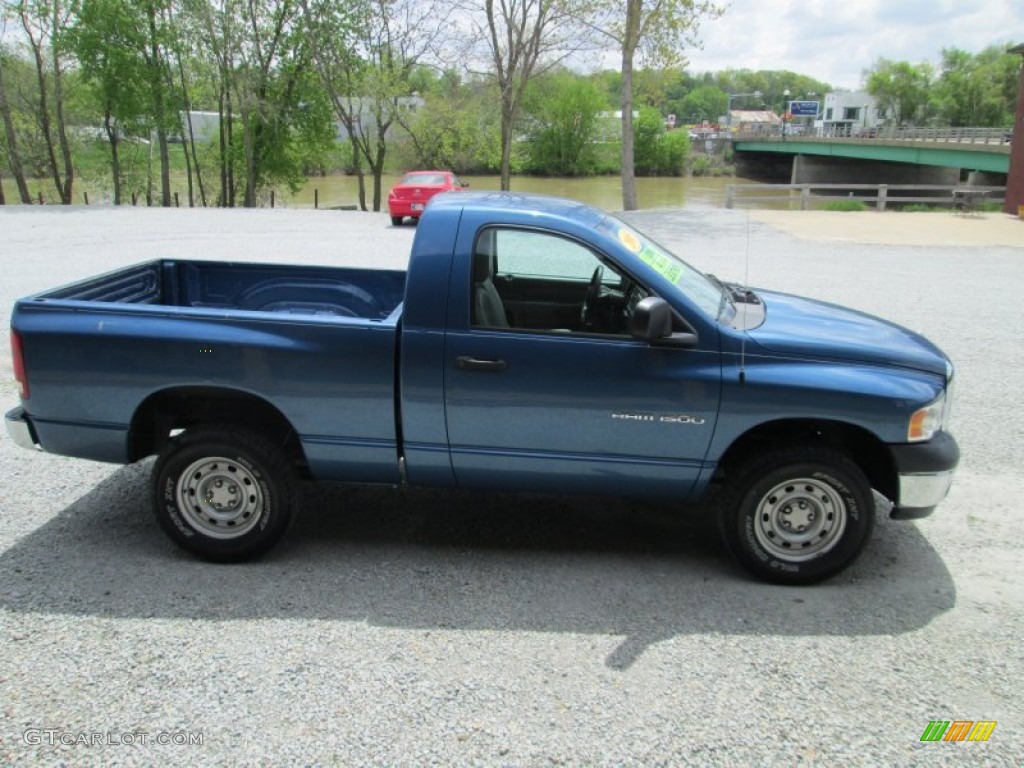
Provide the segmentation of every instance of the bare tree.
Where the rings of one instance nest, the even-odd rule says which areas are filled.
[[[171,204],[170,169],[168,138],[168,127],[170,123],[168,112],[168,98],[170,91],[168,87],[169,67],[163,45],[167,33],[164,15],[156,0],[141,0],[141,8],[145,19],[146,41],[141,51],[146,67],[147,79],[149,83],[153,126],[155,130],[160,163],[161,205],[168,208]],[[152,175],[147,186],[147,203],[152,204]]]
[[[382,178],[390,129],[410,105],[406,100],[411,91],[409,79],[415,67],[426,58],[435,58],[450,33],[451,3],[443,0],[370,0],[342,5],[330,0],[304,0],[307,28],[311,38],[314,64],[321,77],[337,116],[347,133],[358,178],[360,207],[366,211],[365,182],[361,164],[364,160],[373,176],[373,211],[380,211],[382,199]]]
[[[254,207],[258,204],[257,193],[267,177],[268,156],[276,152],[279,158],[288,136],[288,122],[295,107],[297,79],[307,65],[309,45],[298,31],[297,23],[300,6],[298,0],[220,0],[217,7],[206,0],[189,0],[188,9],[201,31],[202,43],[216,71],[216,92],[218,101],[221,187],[220,204],[229,207],[235,205],[238,185],[235,171],[236,133],[241,132],[241,153],[244,170],[241,186],[244,206]]]
[[[622,90],[621,95],[622,127],[622,150],[621,167],[623,210],[635,210],[637,206],[634,158],[633,110],[633,77],[635,61],[639,54],[649,64],[663,67],[680,66],[685,62],[684,46],[698,46],[697,33],[700,21],[704,18],[716,18],[723,10],[710,0],[601,0],[587,23],[596,32],[613,42],[621,53]]]
[[[45,145],[49,170],[62,203],[71,204],[74,178],[74,170],[64,111],[65,105],[64,81],[63,36],[69,25],[72,7],[59,0],[17,0],[13,6],[25,34],[34,62],[38,86],[37,117]],[[52,115],[51,113],[50,84],[52,84]],[[61,157],[59,162],[56,154],[59,147]]]
[[[186,54],[194,52],[189,50],[188,38],[189,34],[189,18],[177,7],[167,6],[165,10],[165,23],[174,30],[167,56],[168,62],[173,54],[174,69],[168,68],[168,90],[179,89],[181,107],[178,123],[179,134],[182,138],[188,185],[188,195],[189,207],[194,206],[196,201],[193,177],[198,188],[198,195],[201,206],[206,207],[207,201],[201,167],[196,149],[195,133],[192,115],[193,103],[185,66]],[[173,82],[176,73],[177,83]]]
[[[32,200],[29,193],[20,155],[17,134],[11,109],[7,96],[4,78],[4,51],[0,48],[0,117],[3,121],[5,134],[7,159],[18,190],[22,204],[31,204]]]
[[[586,36],[580,22],[590,4],[582,0],[467,0],[471,38],[484,48],[500,93],[501,109],[501,190],[510,190],[511,157],[515,125],[524,93],[531,79],[557,65],[582,47]]]
[[[239,49],[245,36],[241,16],[241,0],[184,0],[184,9],[198,42],[199,56],[211,68],[212,86],[216,95],[218,116],[217,125],[218,164],[220,188],[216,204],[221,207],[235,207],[237,196],[235,174],[234,120],[235,106],[233,95],[236,70],[241,56]]]

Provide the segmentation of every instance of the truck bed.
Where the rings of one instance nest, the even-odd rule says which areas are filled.
[[[35,300],[59,299],[77,301],[141,304],[358,318],[383,321],[395,313],[402,300],[406,273],[397,271],[202,261],[156,260],[135,265],[35,296]]]
[[[401,271],[156,259],[20,300],[16,307],[14,328],[25,342],[25,363],[32,377],[31,412],[41,445],[50,452],[120,463],[140,458],[133,441],[151,427],[160,411],[176,398],[202,404],[214,419],[227,398],[247,397],[254,407],[270,408],[295,428],[312,476],[324,479],[354,479],[389,482],[398,480],[395,408],[396,333],[402,309],[405,273]]]

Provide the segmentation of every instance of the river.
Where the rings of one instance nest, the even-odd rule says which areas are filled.
[[[695,205],[724,207],[726,185],[733,184],[756,183],[752,180],[736,177],[643,177],[637,179],[638,204],[641,209],[670,208]],[[580,178],[564,178],[517,176],[512,179],[512,191],[539,193],[573,198],[611,211],[622,210],[621,181],[617,175]],[[274,202],[276,207],[313,208],[316,198],[320,209],[358,204],[356,177],[339,174],[311,178],[293,195],[286,189],[275,189]],[[112,198],[108,178],[75,179],[75,204],[84,203],[86,194],[90,204],[110,204]],[[35,200],[41,192],[48,205],[58,202],[51,181],[33,178],[29,183],[30,193]],[[499,176],[467,176],[463,180],[469,182],[469,190],[498,190],[501,184]],[[172,194],[177,194],[181,206],[187,205],[187,183],[181,174],[172,175]],[[383,180],[382,209],[386,210],[387,192],[401,178],[397,175],[386,175]],[[7,204],[17,204],[17,193],[9,179],[4,177]],[[372,207],[372,178],[366,179],[368,207]],[[270,193],[266,192],[261,195],[261,205],[270,206]],[[130,193],[126,193],[126,206],[131,204]],[[144,205],[144,197],[140,196],[137,203]]]
[[[731,184],[755,183],[751,180],[732,177],[645,177],[637,179],[638,204],[641,209],[672,208],[687,205],[724,206],[726,185]],[[621,181],[618,176],[606,176],[579,178],[558,178],[514,176],[511,185],[513,191],[540,193],[573,198],[607,210],[622,210]],[[357,202],[357,185],[355,176],[337,175],[311,178],[295,195],[276,194],[275,204],[291,207],[313,207],[316,189],[319,199],[319,208],[353,204]],[[469,190],[499,190],[501,179],[497,176],[467,176],[462,179],[469,183]],[[388,175],[383,178],[382,208],[386,208],[387,191],[399,180],[397,175]],[[372,179],[367,178],[367,205],[372,208]]]

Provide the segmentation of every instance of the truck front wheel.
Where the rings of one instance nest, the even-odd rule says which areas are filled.
[[[276,544],[287,530],[298,506],[298,477],[292,464],[280,449],[262,435],[243,429],[222,425],[191,429],[172,439],[159,457],[153,471],[154,510],[161,528],[177,544],[194,555],[216,562],[239,562],[259,556]]]
[[[874,525],[874,500],[870,484],[857,466],[841,453],[822,446],[795,446],[756,457],[745,464],[727,481],[720,501],[719,520],[725,544],[744,567],[754,575],[771,582],[794,585],[809,584],[823,580],[846,568],[866,546]]]

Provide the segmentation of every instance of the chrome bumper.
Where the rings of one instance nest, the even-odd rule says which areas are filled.
[[[946,432],[941,431],[929,442],[892,446],[891,449],[898,475],[898,502],[889,515],[895,519],[914,519],[928,516],[947,495],[960,455],[955,439]]]
[[[41,449],[31,424],[23,408],[18,407],[6,413],[5,420],[7,431],[12,440],[21,448],[40,450]]]
[[[899,475],[900,506],[910,508],[933,508],[946,498],[953,479],[953,470],[923,474],[903,474]]]

